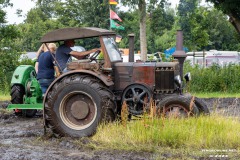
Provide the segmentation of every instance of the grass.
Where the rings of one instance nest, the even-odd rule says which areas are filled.
[[[6,94],[0,93],[0,101],[10,100],[11,99],[10,94]]]
[[[200,98],[233,98],[237,97],[235,98],[240,98],[240,93],[226,93],[215,92],[211,93],[191,93],[191,94]],[[10,94],[8,95],[9,94],[4,94],[0,93],[0,101],[10,100],[11,99]]]
[[[213,92],[211,93],[191,93],[191,94],[200,98],[240,98],[240,92],[238,93],[231,93],[217,92]]]
[[[240,149],[238,146],[240,146],[240,124],[239,119],[229,117],[227,118],[222,116],[213,115],[209,116],[201,116],[197,118],[193,117],[185,119],[178,119],[174,118],[168,119],[163,118],[157,119],[149,119],[129,122],[125,127],[118,122],[100,126],[97,133],[93,138],[93,139],[106,145],[111,148],[121,149],[128,150],[144,150],[155,151],[156,147],[168,147],[175,148],[203,149],[203,148],[207,149],[214,148],[223,149],[227,148],[232,149]]]
[[[230,152],[226,153],[228,156],[238,154],[239,156],[240,142],[240,122],[238,118],[234,117],[227,117],[214,113],[212,115],[206,116],[183,118],[144,118],[140,120],[136,120],[128,121],[127,124],[118,121],[118,122],[106,124],[102,124],[98,129],[98,133],[91,138],[99,144],[102,144],[97,146],[98,149],[112,149],[129,151],[154,153],[160,155],[167,152],[176,155],[181,155],[181,157],[188,157],[189,155],[200,156],[208,154],[224,154],[221,151],[231,150]],[[214,150],[214,153],[210,152]]]

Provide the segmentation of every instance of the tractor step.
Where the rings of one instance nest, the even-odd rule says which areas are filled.
[[[42,103],[39,103],[35,104],[9,104],[7,108],[8,110],[19,109],[33,109],[42,110],[43,108],[43,104]]]

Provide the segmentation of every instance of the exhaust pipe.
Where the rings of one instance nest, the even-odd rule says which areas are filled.
[[[183,49],[183,34],[182,30],[177,30],[176,43],[176,50],[173,55],[174,59],[177,59],[179,61],[180,69],[180,74],[182,81],[183,79],[183,66],[185,59],[187,56],[187,55]]]
[[[129,37],[129,62],[134,62],[134,39],[135,35],[134,34],[130,34],[128,35]]]

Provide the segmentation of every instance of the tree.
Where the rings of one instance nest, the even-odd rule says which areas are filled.
[[[134,41],[135,39],[134,46],[135,50],[140,50],[139,30],[139,25],[135,25],[139,23],[139,20],[138,11],[134,10],[135,11],[123,12],[119,12],[119,18],[120,16],[123,20],[123,21],[122,25],[126,28],[125,29],[124,31],[120,30],[116,30],[116,33],[122,36],[123,37],[119,45],[120,48],[127,48],[129,44],[128,34],[130,33],[134,33],[135,35]]]
[[[70,27],[70,26],[74,27],[81,26],[87,26],[105,28],[109,28],[109,5],[107,0],[102,1],[98,0],[93,0],[89,1],[83,0],[67,0],[69,1],[65,1],[59,2],[57,3],[55,8],[56,12],[56,16],[59,21],[64,25]]]
[[[202,23],[201,21],[201,27],[202,25],[205,29],[206,28],[207,33],[209,36],[209,40],[208,44],[205,49],[210,50],[210,49],[223,50],[239,50],[239,39],[236,37],[239,37],[237,32],[232,25],[228,22],[228,18],[227,15],[223,14],[222,11],[218,10],[214,8],[207,8],[203,7],[201,13],[199,13],[203,15],[206,17]]]
[[[40,9],[42,8],[37,5],[36,7],[31,9],[27,14],[27,19],[26,17],[25,23],[21,24],[18,25],[19,29],[21,32],[21,36],[20,41],[22,45],[21,46],[21,50],[24,51],[37,51],[40,46],[41,45],[39,40],[40,40],[43,35],[50,31],[56,29],[61,28],[64,26],[58,22],[60,21],[51,18],[51,16],[49,17],[44,14],[44,10],[42,10]]]
[[[58,3],[62,1],[60,0],[32,0],[36,2],[37,9],[38,7],[42,12],[42,13],[46,14],[43,16],[46,17],[50,18],[50,19],[55,17],[55,8]]]
[[[146,18],[147,20],[146,13],[147,15],[146,11],[146,7],[147,5],[145,0],[122,0],[122,3],[125,5],[127,5],[133,8],[137,8],[135,7],[138,6],[139,13],[140,29],[140,45],[141,59],[142,61],[146,61],[147,59],[147,45],[146,28]]]
[[[19,31],[15,25],[7,25],[6,22],[6,14],[4,10],[2,9],[8,6],[12,6],[12,4],[8,2],[10,1],[8,0],[3,0],[1,1],[0,2],[0,58],[1,56],[0,63],[0,91],[3,92],[7,92],[9,88],[9,84],[12,73],[12,72],[15,68],[18,62],[19,55],[17,51],[19,51],[17,46],[15,42],[17,42],[17,39],[19,35]]]
[[[204,15],[201,15],[201,8],[198,7],[199,1],[200,0],[180,0],[180,2],[178,8],[179,24],[181,29],[183,30],[184,38],[185,45],[191,50],[196,50],[208,44],[208,35],[204,27],[202,25],[201,27],[202,20],[203,22],[205,18]]]
[[[208,2],[212,2],[216,8],[222,11],[230,17],[229,20],[235,28],[240,35],[240,2],[237,0],[205,0]]]
[[[175,13],[173,9],[171,8],[169,8],[168,4],[164,2],[163,2],[151,7],[151,10],[149,10],[150,16],[148,23],[147,22],[148,33],[147,37],[148,41],[148,53],[153,53],[159,51],[163,52],[165,49],[169,48],[172,43],[168,43],[167,48],[164,47],[166,47],[164,43],[160,43],[165,41],[167,37],[174,40],[174,43],[177,43],[175,42],[176,37],[175,39],[176,30],[175,30],[172,38],[170,38],[168,34],[170,33],[169,31],[174,27],[175,19]]]

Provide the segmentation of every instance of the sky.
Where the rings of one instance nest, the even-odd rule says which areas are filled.
[[[4,9],[7,13],[7,18],[8,24],[14,24],[14,23],[18,24],[23,22],[23,21],[26,17],[27,12],[32,8],[34,7],[35,3],[30,0],[10,0],[11,3],[13,3],[13,7],[9,7],[5,9]],[[19,17],[15,14],[17,9],[21,9],[23,11],[22,13],[23,17]]]
[[[26,17],[27,12],[32,8],[34,7],[35,3],[30,0],[10,0],[11,3],[13,3],[13,7],[9,7],[5,9],[4,9],[7,13],[7,18],[8,24],[18,24],[23,22],[23,21]],[[179,0],[169,0],[169,3],[170,1],[172,5],[175,9],[176,4],[180,3],[179,2]],[[19,17],[16,15],[16,11],[17,9],[21,9],[23,11],[22,13],[23,17]]]

